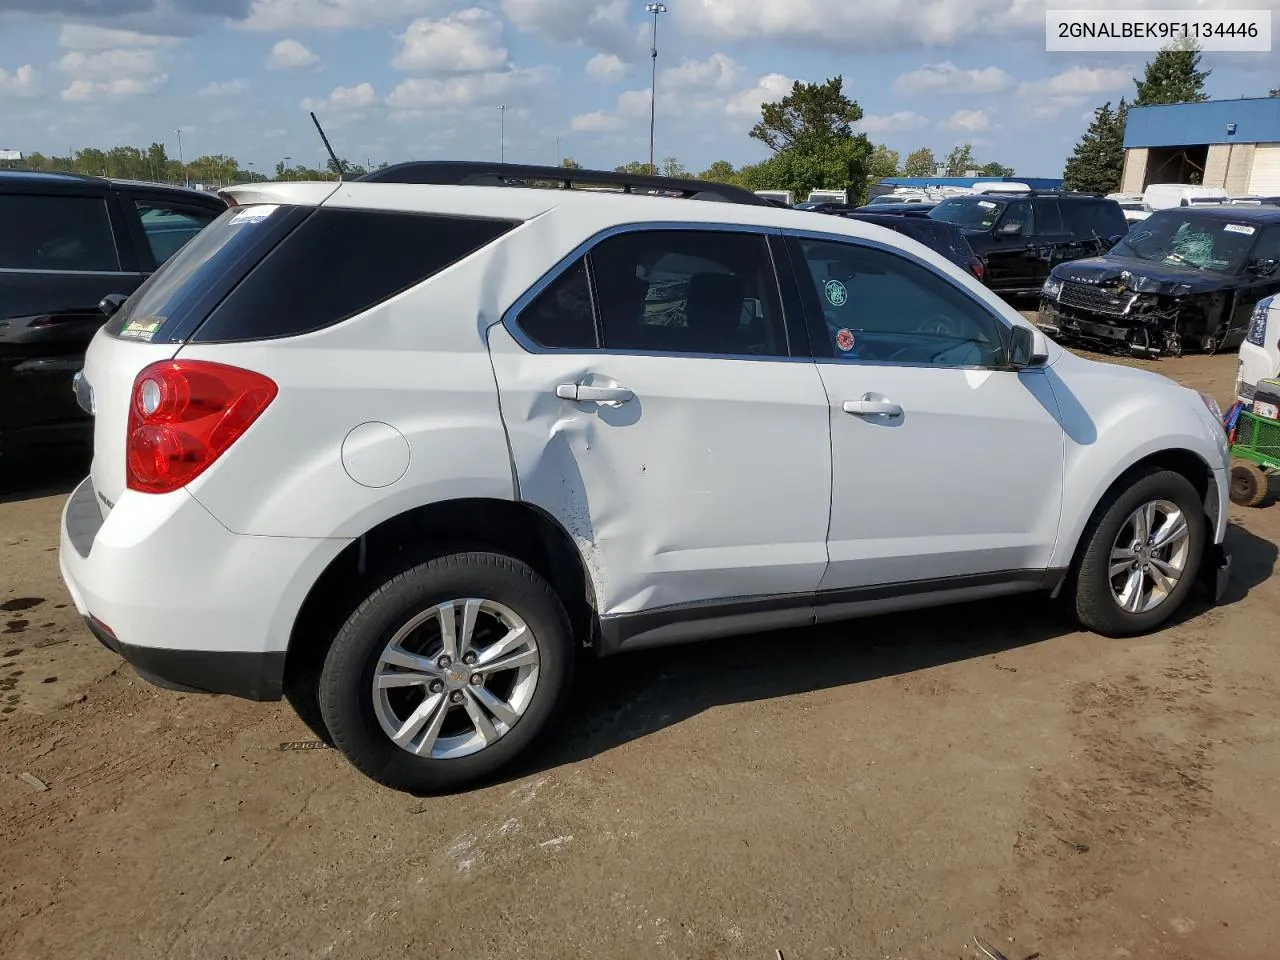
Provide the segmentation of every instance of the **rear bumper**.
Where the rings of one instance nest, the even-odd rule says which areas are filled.
[[[128,661],[142,678],[160,686],[261,700],[280,699],[287,648],[295,619],[312,585],[349,540],[255,537],[232,534],[185,491],[158,496],[125,492],[104,521],[91,480],[86,479],[74,491],[63,510],[59,560],[62,576],[77,609],[99,641]]]

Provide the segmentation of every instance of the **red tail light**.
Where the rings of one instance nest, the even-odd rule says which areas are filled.
[[[172,360],[153,364],[140,371],[134,383],[128,419],[127,488],[148,493],[164,493],[181,488],[203,472],[246,431],[278,394],[277,384],[257,372],[199,360]]]
[[[984,282],[985,272],[985,265],[983,261],[979,259],[976,259],[971,262],[971,269],[977,279]]]

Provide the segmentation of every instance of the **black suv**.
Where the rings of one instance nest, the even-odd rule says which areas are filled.
[[[1107,255],[1057,266],[1043,288],[1038,325],[1054,337],[1149,356],[1236,348],[1247,335],[1250,318],[1260,300],[1280,292],[1280,207],[1263,205],[1198,205],[1158,211],[1136,225]]]
[[[970,244],[986,264],[985,281],[995,291],[1008,297],[1026,297],[1038,295],[1051,269],[1059,263],[1095,256],[1108,250],[1128,232],[1128,223],[1118,202],[1092,195],[1058,192],[989,193],[949,198],[938,203],[928,214],[929,218],[951,223],[963,229]]]
[[[99,305],[107,296],[127,297],[163,262],[228,208],[216,195],[181,188],[56,173],[0,171],[0,372],[0,455],[39,445],[90,441],[93,421],[79,407],[73,393],[73,376],[82,366],[86,347],[106,317]]]
[[[985,263],[977,256],[962,230],[952,224],[923,217],[900,216],[895,213],[866,212],[865,207],[851,212],[839,214],[845,217],[886,227],[918,241],[934,250],[962,269],[970,272],[980,281],[985,280]]]

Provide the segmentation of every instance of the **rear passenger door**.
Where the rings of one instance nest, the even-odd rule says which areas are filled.
[[[680,618],[734,616],[744,601],[768,598],[807,616],[808,600],[827,567],[826,535],[830,502],[830,450],[826,392],[811,357],[798,303],[783,303],[773,261],[786,254],[765,233],[709,228],[633,229],[602,240],[585,254],[559,266],[517,304],[488,336],[521,497],[549,512],[573,535],[589,564],[605,620],[682,605],[700,605]]]
[[[1076,238],[1067,219],[1067,205],[1054,198],[1038,198],[1034,201],[1036,233],[1030,240],[1036,247],[1038,255],[1034,281],[1035,286],[1041,286],[1052,268],[1060,263],[1078,259],[1087,255],[1088,248]]]

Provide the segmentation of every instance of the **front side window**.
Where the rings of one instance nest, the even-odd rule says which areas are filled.
[[[1013,233],[1012,229],[1016,224],[1018,228],[1015,235],[1031,236],[1037,233],[1037,225],[1031,201],[1023,200],[1009,203],[1006,208],[997,228],[998,232],[1008,230]]]
[[[604,348],[611,350],[709,354],[735,356],[788,356],[788,351],[775,274],[765,237],[746,233],[678,230],[627,233],[604,240],[590,253]]]
[[[993,367],[1003,364],[1003,341],[1000,324],[988,311],[940,275],[893,252],[855,244],[832,241],[800,240],[799,245],[812,287],[806,291],[810,304],[819,303],[825,329],[826,355],[839,360],[918,365]]]
[[[49,196],[15,194],[0,196],[0,268],[6,269],[78,272],[117,272],[120,267],[106,203],[102,198],[75,196]]]
[[[217,219],[218,214],[213,211],[197,211],[191,208],[180,208],[162,201],[140,200],[134,203],[157,266],[163,264],[205,227]]]

